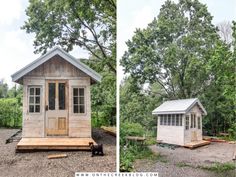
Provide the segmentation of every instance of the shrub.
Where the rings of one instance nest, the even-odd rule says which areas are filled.
[[[134,123],[124,122],[125,123],[121,123],[120,128],[120,144],[123,145],[125,144],[125,137],[128,136],[143,136],[145,132],[144,128],[138,123]]]
[[[233,123],[229,129],[228,128],[229,137],[230,139],[235,140],[236,140],[236,123],[234,123],[234,125]]]
[[[4,98],[0,99],[0,126],[3,127],[21,127],[22,117],[22,109],[17,98]]]

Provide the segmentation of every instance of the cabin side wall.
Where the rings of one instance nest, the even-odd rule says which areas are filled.
[[[23,81],[23,112],[22,131],[22,137],[44,137],[44,123],[45,109],[43,109],[45,106],[45,102],[42,100],[45,100],[45,80],[40,78],[36,79],[24,78]],[[28,93],[29,86],[38,86],[41,88],[40,109],[40,113],[29,113],[29,107],[28,103],[29,95],[28,96],[29,92]]]
[[[185,128],[184,133],[184,142],[185,144],[189,143],[194,139],[196,139],[192,137],[196,137],[197,142],[198,141],[202,140],[202,113],[200,109],[199,109],[197,105],[195,105],[186,115],[190,116],[189,117],[189,128],[187,131]],[[193,128],[190,127],[191,123],[191,113],[195,113],[196,115],[196,126],[197,127]],[[198,117],[200,117],[200,129],[198,129]],[[184,122],[185,124],[185,121]]]
[[[90,86],[90,79],[91,78],[87,77],[80,80],[69,80],[69,136],[72,137],[91,137],[91,105]],[[73,113],[73,88],[75,87],[80,87],[85,88],[85,113],[83,114],[77,114]]]
[[[158,115],[157,123],[158,127],[157,128],[157,141],[160,141],[164,143],[180,145],[184,145],[184,126],[176,126],[160,125],[160,118]],[[182,116],[182,123],[184,119],[184,116]]]

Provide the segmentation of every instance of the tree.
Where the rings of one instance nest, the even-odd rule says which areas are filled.
[[[232,41],[232,27],[230,22],[228,22],[224,21],[224,22],[218,24],[217,27],[219,31],[218,32],[218,33],[223,41],[227,44],[230,44]]]
[[[89,52],[89,58],[82,61],[98,72],[103,76],[101,84],[97,84],[92,87],[92,109],[103,113],[103,117],[111,124],[115,124],[116,105],[115,102],[116,96],[115,92],[116,88],[116,2],[113,0],[56,0],[58,1],[50,0],[30,0],[30,4],[26,11],[27,16],[30,16],[22,28],[26,30],[27,33],[34,33],[35,35],[34,45],[35,49],[35,53],[45,53],[50,48],[56,45],[60,46],[67,51],[71,51],[74,46],[78,46]],[[93,117],[96,114],[92,114]]]
[[[4,81],[2,78],[0,81],[0,98],[4,98],[7,97],[8,87],[7,83],[4,83]]]
[[[77,1],[73,0],[44,0],[46,1],[38,0],[30,0],[30,4],[26,11],[26,13],[29,17],[22,28],[26,30],[27,33],[35,33],[35,38],[34,45],[36,49],[34,53],[46,53],[46,51],[56,45],[59,45],[67,51],[71,51],[74,46],[79,46],[89,51],[91,55],[95,57],[97,63],[105,65],[114,73],[116,73],[115,61],[116,51],[116,46],[115,42],[116,38],[116,3],[112,0],[81,0]]]
[[[208,11],[206,5],[201,4],[199,1],[185,0],[180,0],[177,4],[171,1],[167,0],[160,10],[157,20],[156,18],[149,24],[147,28],[142,30],[137,29],[132,39],[127,42],[128,49],[122,58],[121,64],[124,68],[125,73],[130,73],[132,77],[136,79],[140,84],[149,83],[159,83],[165,91],[168,98],[184,98],[195,97],[207,87],[209,78],[206,67],[208,60],[214,51],[214,48],[219,38],[216,27],[212,23],[212,17]]]

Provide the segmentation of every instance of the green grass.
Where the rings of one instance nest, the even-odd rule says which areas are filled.
[[[236,164],[232,163],[216,163],[211,166],[198,166],[198,168],[199,168],[210,171],[218,173],[221,173],[226,172],[231,170],[235,170],[236,168]]]
[[[197,166],[197,167],[190,164],[188,164],[184,162],[180,162],[175,165],[178,167],[188,167],[197,168],[213,172],[218,173],[223,173],[228,172],[232,170],[236,170],[236,164],[232,163],[216,163],[210,166],[205,166],[201,165]]]
[[[158,142],[156,142],[156,137],[147,137],[146,141],[145,139],[145,144],[149,146],[150,145],[154,145]]]
[[[159,161],[163,163],[167,163],[168,162],[165,156],[158,154],[153,153],[147,146],[137,145],[129,145],[124,151],[122,148],[120,155],[121,164],[120,165],[120,171],[124,172],[128,172],[133,171],[133,162],[137,159],[145,159],[153,161]]]

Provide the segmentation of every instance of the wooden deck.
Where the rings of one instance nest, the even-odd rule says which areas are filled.
[[[93,142],[96,146],[96,142],[91,138],[22,138],[16,147],[16,151],[31,150],[90,150],[89,143],[89,142]]]
[[[184,147],[192,149],[202,146],[207,145],[211,143],[210,141],[200,140],[202,141],[194,141],[190,143],[184,145]]]

